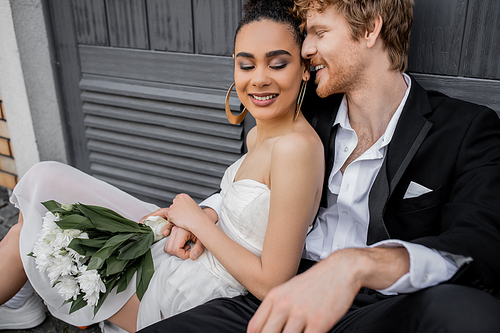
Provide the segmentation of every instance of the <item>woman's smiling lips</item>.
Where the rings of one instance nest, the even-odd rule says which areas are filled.
[[[255,94],[249,94],[251,101],[256,105],[262,107],[267,106],[275,102],[279,94],[263,93],[257,93]]]

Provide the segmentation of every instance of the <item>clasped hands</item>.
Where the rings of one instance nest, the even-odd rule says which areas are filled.
[[[163,230],[163,234],[165,237],[169,236],[165,243],[164,250],[168,254],[176,256],[184,260],[188,259],[195,260],[202,254],[205,249],[204,245],[199,240],[191,231],[194,223],[199,223],[199,221],[208,218],[211,222],[216,223],[218,219],[217,213],[210,208],[201,209],[189,195],[185,194],[180,194],[175,197],[172,205],[168,208],[161,208],[154,212],[143,217],[141,221],[150,216],[159,216],[166,219],[172,223],[168,223]]]

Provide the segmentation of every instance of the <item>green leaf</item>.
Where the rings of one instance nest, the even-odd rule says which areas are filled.
[[[29,252],[31,253],[27,254],[27,256],[31,257],[36,258],[36,257],[33,252]]]
[[[134,235],[133,233],[125,233],[123,234],[119,234],[112,237],[108,240],[102,248],[93,254],[89,262],[87,270],[96,269],[100,269],[104,263],[113,253],[116,250],[126,241]]]
[[[102,209],[96,209],[97,206],[89,206],[81,204],[77,204],[78,209],[80,209],[83,214],[91,220],[93,225],[99,230],[115,233],[122,232],[138,232],[142,233],[146,232],[140,228],[139,224],[129,220],[124,219],[119,221],[109,214],[104,208],[100,207]]]
[[[134,259],[139,257],[146,253],[150,248],[154,240],[154,236],[152,231],[150,228],[151,232],[143,235],[140,235],[137,239],[130,242],[119,250],[118,259]]]
[[[124,217],[118,213],[110,209],[104,207],[91,205],[87,205],[79,204],[81,205],[88,209],[92,210],[97,213],[104,216],[123,222],[126,224],[136,225],[138,223],[130,220]]]
[[[84,216],[79,215],[75,214],[71,214],[73,215],[68,215],[63,217],[60,221],[56,221],[55,223],[62,229],[78,229],[83,231],[87,231],[89,229],[95,229],[94,225],[92,223],[89,219]]]
[[[137,260],[129,261],[129,264],[124,273],[123,273],[118,281],[117,293],[119,293],[125,290],[129,284],[132,279],[134,274],[137,270],[138,266],[140,262],[140,259],[135,259]]]
[[[87,304],[85,300],[83,298],[83,294],[79,294],[81,295],[78,295],[77,299],[72,302],[70,309],[69,314],[71,314],[76,311],[86,306]]]
[[[74,238],[70,243],[68,247],[76,251],[81,255],[89,257],[91,256],[100,249],[104,246],[107,240],[105,239],[86,239]]]
[[[137,270],[136,291],[137,296],[141,301],[148,287],[150,281],[154,273],[154,267],[152,255],[150,249],[142,258]]]
[[[61,207],[61,205],[57,202],[53,200],[50,200],[48,201],[40,203],[49,211],[52,211],[57,209]]]
[[[106,261],[106,276],[108,276],[122,272],[124,268],[125,268],[129,261],[130,260],[121,260],[117,258],[117,255],[111,255]]]
[[[73,209],[72,211],[68,211],[62,208],[60,203],[57,202],[53,200],[49,200],[51,201],[42,202],[41,204],[43,205],[50,211],[54,214],[58,214],[61,216],[74,214],[76,211]]]

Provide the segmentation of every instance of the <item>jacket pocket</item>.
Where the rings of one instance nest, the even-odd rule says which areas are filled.
[[[441,186],[431,192],[416,197],[405,199],[401,199],[396,202],[394,209],[394,214],[399,214],[412,212],[416,212],[420,210],[428,209],[438,205],[442,203],[443,199],[443,193]]]

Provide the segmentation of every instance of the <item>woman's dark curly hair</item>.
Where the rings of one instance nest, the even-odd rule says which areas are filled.
[[[293,9],[294,5],[294,0],[247,0],[244,6],[244,15],[239,24],[235,34],[235,42],[241,28],[248,24],[258,21],[267,20],[286,25],[292,34],[296,43],[300,48],[304,40],[304,35],[302,34],[300,29],[301,19],[294,15]]]

